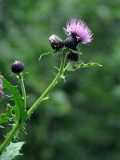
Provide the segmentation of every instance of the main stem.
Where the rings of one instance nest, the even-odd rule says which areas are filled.
[[[65,54],[63,50],[62,57],[60,68],[58,73],[52,82],[40,97],[32,106],[28,111],[27,113],[28,117],[36,110],[43,100],[49,93],[54,87],[58,82],[61,77],[61,76],[64,72],[64,68],[66,59],[66,52]],[[2,153],[5,148],[10,142],[13,138],[19,128],[20,124],[19,119],[15,124],[11,130],[7,135],[4,141],[0,146],[0,154]],[[23,77],[22,76],[21,82],[22,82],[21,84],[23,97],[26,98],[26,94],[23,81]],[[26,100],[25,103],[26,105]]]
[[[64,54],[62,56],[61,65],[58,73],[52,82],[48,87],[43,93],[40,97],[32,106],[28,111],[28,113],[27,111],[28,117],[36,110],[43,100],[45,97],[46,99],[46,97],[49,93],[54,87],[58,82],[60,78],[64,71],[64,69],[66,58],[66,53],[64,53],[64,50],[62,54]]]
[[[11,141],[19,127],[19,121],[17,121],[11,130],[7,135],[4,141],[0,146],[0,155],[2,152],[10,141]]]

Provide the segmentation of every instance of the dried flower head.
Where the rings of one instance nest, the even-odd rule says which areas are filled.
[[[24,64],[20,61],[16,61],[18,60],[14,61],[14,62],[11,67],[12,72],[15,73],[19,74],[20,73],[24,70]]]
[[[75,19],[72,19],[68,21],[66,25],[66,28],[64,28],[65,31],[68,36],[72,36],[72,37],[77,39],[77,41],[82,43],[85,44],[90,43],[92,40],[92,34],[93,36],[92,32],[88,27],[84,21]]]
[[[49,41],[51,45],[52,48],[56,51],[60,50],[63,46],[63,40],[57,36],[55,35],[53,35],[49,37]]]

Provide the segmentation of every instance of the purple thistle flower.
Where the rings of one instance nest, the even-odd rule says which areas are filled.
[[[85,44],[90,43],[92,40],[93,33],[92,32],[88,27],[84,21],[75,19],[72,19],[68,21],[66,25],[66,28],[64,28],[65,31],[68,36],[72,36],[72,37],[77,39],[77,41],[82,43]]]

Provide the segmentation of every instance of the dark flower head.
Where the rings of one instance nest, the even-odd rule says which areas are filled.
[[[64,29],[66,33],[68,36],[72,36],[72,37],[77,39],[77,41],[82,43],[85,44],[90,43],[92,40],[92,34],[93,36],[92,32],[88,27],[84,21],[75,19],[72,19],[68,21],[66,25],[66,28]]]
[[[11,67],[12,72],[15,73],[19,74],[20,73],[24,70],[24,64],[20,61],[16,61],[18,60],[14,61],[14,62]]]
[[[77,40],[74,38],[70,36],[64,40],[64,43],[65,47],[72,49],[76,49],[76,48],[78,44]]]
[[[49,37],[49,41],[51,45],[52,48],[56,51],[60,50],[63,46],[63,40],[57,36],[55,35],[53,35]]]
[[[71,61],[79,61],[79,55],[76,53],[72,53],[72,51],[69,51],[67,54],[67,59]]]

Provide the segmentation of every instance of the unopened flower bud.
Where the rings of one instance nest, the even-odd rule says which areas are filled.
[[[60,50],[63,46],[63,40],[57,36],[55,35],[53,35],[49,37],[49,41],[52,48],[56,51]]]
[[[76,53],[72,53],[70,50],[67,54],[67,59],[73,61],[79,61],[79,55]]]
[[[17,60],[12,64],[11,69],[13,73],[15,73],[19,74],[20,73],[24,70],[24,65],[21,61],[17,61]]]
[[[66,38],[64,41],[65,48],[66,47],[72,49],[76,49],[76,48],[78,44],[77,40],[74,38],[70,36],[71,37]]]

